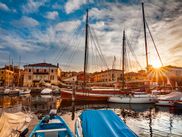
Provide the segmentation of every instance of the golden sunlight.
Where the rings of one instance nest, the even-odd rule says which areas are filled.
[[[151,65],[155,68],[160,68],[162,66],[160,62],[155,60],[154,62],[151,62]]]

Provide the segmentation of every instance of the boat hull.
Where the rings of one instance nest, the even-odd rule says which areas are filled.
[[[57,116],[49,117],[51,118],[47,117],[44,117],[34,128],[30,134],[29,137],[33,137],[35,136],[42,137],[46,137],[47,135],[63,137],[67,136],[71,137],[75,137],[74,136],[70,129],[63,119],[60,117],[56,115]]]
[[[157,100],[155,98],[151,97],[126,97],[122,96],[124,97],[120,96],[113,96],[109,98],[108,101],[108,102],[117,103],[130,103],[141,104],[144,103],[142,104],[147,103],[153,103]]]
[[[74,96],[72,91],[68,91],[64,90],[65,91],[61,91],[61,97],[63,100],[67,100],[80,101],[97,101],[95,100],[100,101],[107,101],[107,100],[110,95],[108,94],[95,94],[80,92],[76,92]]]
[[[175,106],[176,108],[181,110],[182,108],[182,101],[180,102],[175,103]]]
[[[116,115],[113,111],[109,110],[87,110],[83,112],[82,113],[76,121],[75,124],[75,131],[76,137],[116,137],[138,137],[124,122],[120,117]]]
[[[174,105],[176,101],[174,100],[158,100],[155,104],[159,106],[174,106]]]

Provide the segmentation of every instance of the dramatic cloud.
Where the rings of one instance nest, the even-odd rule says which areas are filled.
[[[22,7],[23,13],[32,13],[38,11],[38,9],[46,3],[46,0],[39,0],[41,1],[33,0],[28,0],[28,2],[24,5]]]
[[[78,9],[83,5],[87,3],[87,0],[68,0],[68,1],[65,5],[65,10],[67,14],[68,14]]]
[[[110,68],[112,66],[113,58],[116,55],[116,67],[119,68],[121,59],[122,41],[123,30],[126,31],[127,58],[132,59],[132,65],[136,58],[145,69],[145,52],[143,28],[141,1],[135,0],[124,1],[96,0],[90,0],[88,5],[87,0],[79,0],[57,1],[43,0],[39,1],[35,0],[28,0],[25,2],[17,2],[18,7],[10,3],[11,7],[8,8],[9,4],[5,2],[0,4],[0,52],[3,51],[16,55],[20,54],[26,57],[30,62],[32,58],[36,62],[42,59],[49,59],[52,63],[60,62],[66,65],[71,64],[73,69],[73,64],[80,67],[83,63],[84,44],[85,36],[85,21],[86,13],[84,12],[87,7],[89,7],[89,27],[90,25],[89,33],[91,30],[93,37],[89,36],[89,52],[93,52],[88,56],[91,58],[97,58],[94,60],[98,61],[98,55],[92,46],[94,46],[92,38],[97,39],[106,61]],[[148,25],[151,31],[161,57],[165,65],[172,65],[181,66],[182,45],[182,29],[181,25],[182,19],[182,4],[181,0],[145,0],[145,14]],[[157,54],[147,31],[149,62],[151,64],[158,59]],[[137,56],[134,58],[129,50],[128,44],[130,45]],[[98,64],[91,64],[96,66],[103,63],[99,62]],[[6,12],[6,16],[4,11],[13,11],[11,12]],[[27,52],[31,54],[27,56]]]
[[[40,24],[39,23],[37,20],[36,20],[30,17],[24,16],[19,20],[17,20],[13,21],[13,24],[17,27],[34,27]]]
[[[47,12],[46,16],[44,16],[48,19],[54,20],[55,19],[59,16],[59,13],[56,11],[52,11],[54,12]]]
[[[81,22],[80,20],[76,20],[72,21],[67,21],[59,23],[55,26],[55,30],[57,31],[68,32],[72,32],[73,31],[80,26]]]
[[[10,10],[6,4],[0,2],[0,10],[9,11],[10,11]]]

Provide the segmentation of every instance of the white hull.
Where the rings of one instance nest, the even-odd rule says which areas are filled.
[[[140,97],[130,96],[132,97],[126,96],[111,96],[113,97],[109,97],[108,102],[119,103],[132,103],[139,104],[142,103],[140,104],[145,103],[155,103],[156,99],[155,97]]]
[[[158,100],[156,104],[155,102],[156,105],[165,106],[173,106],[174,104],[174,100]]]
[[[46,88],[42,90],[41,93],[43,95],[52,94],[52,89]]]
[[[80,118],[77,118],[77,119],[75,123],[75,127],[76,137],[83,137],[82,130],[81,122]]]
[[[29,94],[30,94],[31,90],[20,90],[19,93],[20,95]]]
[[[164,95],[158,98],[157,103],[156,101],[156,105],[165,106],[175,106],[173,105],[177,102],[181,102],[179,101],[182,100],[182,93],[180,92],[171,92],[170,94]]]

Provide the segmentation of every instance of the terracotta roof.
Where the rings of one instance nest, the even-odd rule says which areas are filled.
[[[56,67],[58,66],[54,65],[48,63],[39,63],[35,64],[32,64],[24,65],[24,67]]]

